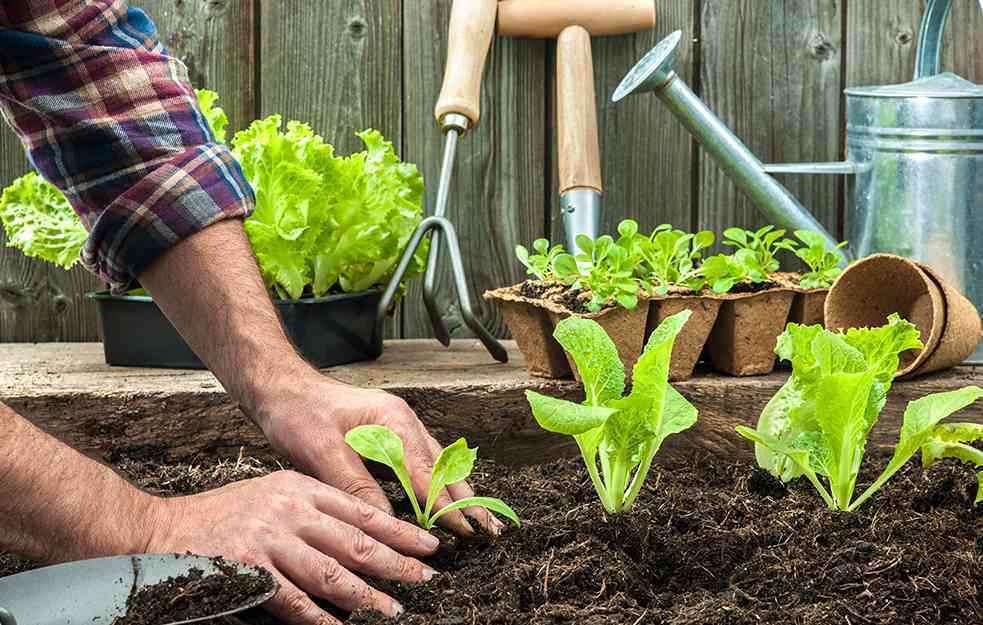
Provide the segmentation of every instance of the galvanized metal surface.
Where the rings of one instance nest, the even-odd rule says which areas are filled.
[[[0,625],[109,625],[126,612],[127,599],[131,592],[176,576],[187,575],[193,568],[201,570],[205,575],[221,572],[212,559],[191,555],[164,554],[108,557],[61,564],[22,573],[0,579]],[[247,603],[218,614],[209,614],[196,618],[166,624],[181,625],[234,614],[260,605],[270,599],[276,592],[275,582],[271,591]],[[228,560],[227,565],[237,568],[237,572],[252,572],[254,568]]]
[[[601,233],[602,201],[602,193],[593,189],[582,189],[572,189],[560,196],[560,211],[564,229],[567,249],[573,251],[577,250],[576,239],[580,233],[595,240]]]
[[[978,309],[983,308],[983,139],[983,88],[948,72],[939,74],[940,47],[950,0],[930,0],[924,15],[915,81],[903,84],[846,89],[847,135],[847,163],[763,164],[673,72],[673,50],[680,40],[677,32],[664,40],[632,69],[614,95],[615,102],[632,93],[654,92],[770,221],[791,228],[804,228],[825,233],[828,244],[836,241],[795,198],[768,173],[834,173],[848,175],[845,235],[850,242],[850,255],[860,257],[877,252],[889,252],[920,260],[936,268],[947,281],[968,296]],[[967,362],[983,363],[983,343]]]

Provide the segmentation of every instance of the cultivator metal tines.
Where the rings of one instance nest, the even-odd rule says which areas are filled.
[[[455,228],[445,216],[458,139],[477,124],[480,114],[480,83],[486,58],[494,31],[497,12],[497,0],[455,0],[451,12],[447,63],[442,90],[435,109],[436,118],[446,136],[444,153],[434,213],[422,221],[409,242],[380,302],[376,318],[376,341],[381,342],[384,321],[402,279],[425,236],[430,235],[430,246],[423,288],[423,298],[437,339],[445,346],[450,345],[450,336],[436,300],[436,267],[440,257],[442,241],[446,238],[460,313],[465,323],[478,337],[492,356],[500,362],[508,362],[507,350],[480,322],[474,314]]]

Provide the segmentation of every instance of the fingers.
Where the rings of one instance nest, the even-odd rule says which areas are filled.
[[[363,501],[389,515],[394,514],[393,508],[381,487],[368,471],[357,453],[345,444],[341,444],[331,450],[330,461],[330,468],[320,464],[314,468],[314,473],[320,480],[333,485],[352,496]]]
[[[273,572],[279,586],[276,594],[268,603],[264,604],[264,608],[280,621],[290,625],[341,625],[340,621],[334,618],[316,606],[309,596],[279,573]],[[266,567],[275,571],[273,566]]]
[[[324,599],[342,609],[350,612],[359,609],[368,609],[377,611],[391,618],[397,618],[403,611],[402,606],[389,596],[371,587],[348,570],[336,559],[321,553],[312,547],[296,540],[282,548],[273,557],[274,565],[308,594]]]
[[[423,557],[433,554],[439,546],[439,539],[418,527],[395,518],[364,502],[339,491],[325,487],[315,498],[314,505],[321,512],[361,531],[376,540],[403,554]]]
[[[400,554],[361,530],[345,523],[323,516],[321,522],[301,530],[299,535],[307,544],[321,552],[336,559],[345,568],[363,573],[376,578],[409,582],[417,582],[428,581],[435,575],[435,571],[416,560]]]

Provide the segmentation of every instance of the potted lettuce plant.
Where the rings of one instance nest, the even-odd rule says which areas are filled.
[[[366,150],[342,158],[306,124],[271,115],[235,135],[229,144],[256,193],[256,211],[245,221],[245,230],[286,331],[302,355],[318,368],[374,358],[382,352],[381,338],[376,336],[375,317],[383,286],[388,282],[410,237],[422,219],[423,177],[415,165],[401,162],[392,147],[377,130],[357,132]],[[10,246],[68,269],[76,263],[88,234],[61,192],[32,172],[6,187],[0,200],[0,217]],[[106,361],[110,365],[200,368],[202,364],[147,294],[138,288],[125,294],[102,292],[87,294],[99,304]],[[215,104],[217,97],[213,92],[199,91],[200,105],[218,140],[225,141],[227,117]],[[426,249],[421,245],[406,277],[419,275],[425,265]]]

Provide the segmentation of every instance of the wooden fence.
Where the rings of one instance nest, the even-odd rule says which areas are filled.
[[[680,74],[762,159],[769,162],[838,160],[844,153],[844,86],[910,81],[923,2],[915,0],[656,0],[659,22],[655,30],[632,36],[595,39],[594,53],[605,188],[605,229],[630,215],[648,229],[666,221],[687,229],[759,225],[761,218],[652,95],[612,105],[609,96],[626,71],[654,44],[676,28],[684,31]],[[451,0],[131,0],[154,17],[167,47],[187,64],[196,85],[218,90],[236,131],[257,117],[275,112],[310,123],[343,154],[360,147],[352,132],[367,127],[378,128],[399,147],[402,157],[419,165],[429,183],[428,206],[433,202],[443,142],[431,115],[441,81]],[[481,319],[499,336],[508,332],[494,308],[479,299],[485,289],[515,282],[522,274],[513,258],[514,245],[541,236],[562,237],[557,211],[553,110],[554,45],[548,41],[496,40],[484,82],[482,123],[460,146],[449,212],[459,231]],[[97,339],[96,310],[81,294],[99,285],[81,269],[63,273],[4,248],[0,253],[0,341],[68,341]],[[974,81],[983,82],[983,16],[974,0],[954,0],[944,59],[946,68]],[[787,177],[784,182],[829,228],[838,229],[842,217],[841,182],[835,177]],[[392,336],[430,336],[430,329],[417,287],[413,289],[389,330]],[[0,185],[28,170],[16,137],[6,128],[0,136]],[[447,269],[440,280],[442,308],[456,337],[468,335],[458,316]]]

